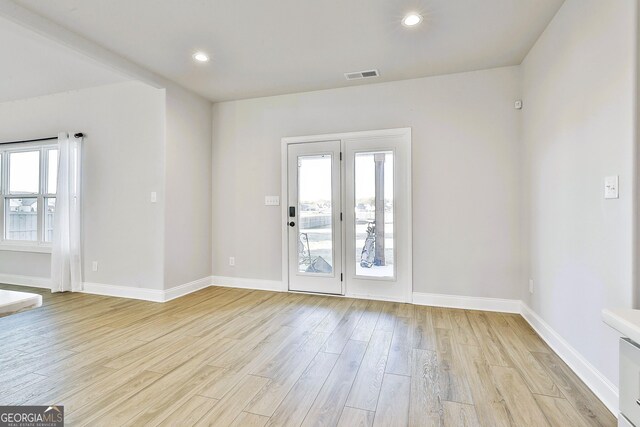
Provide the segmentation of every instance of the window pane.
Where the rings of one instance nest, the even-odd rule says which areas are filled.
[[[393,151],[388,151],[360,153],[355,154],[355,203],[356,275],[374,277],[394,277],[394,221],[393,214],[394,192]]]
[[[38,241],[37,232],[37,198],[11,198],[6,200],[6,204],[5,208],[6,214],[6,225],[5,238],[8,240]]]
[[[299,247],[298,254],[299,272],[312,273],[333,273],[332,228],[332,155],[315,155],[313,156],[299,156],[298,161],[298,179]]]
[[[57,149],[53,150],[48,150],[48,165],[47,188],[47,192],[50,194],[55,194],[57,191],[57,182],[58,160],[58,150]]]
[[[46,198],[45,225],[45,242],[52,242],[53,238],[53,232],[54,218],[56,203],[56,198]]]
[[[10,187],[9,191],[13,194],[20,193],[39,193],[39,181],[40,177],[39,170],[39,163],[40,151],[30,151],[28,152],[9,153]]]

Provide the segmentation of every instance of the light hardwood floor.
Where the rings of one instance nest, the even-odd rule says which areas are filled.
[[[109,426],[173,425],[268,426],[284,425],[365,426],[477,426],[614,426],[617,422],[604,406],[518,315],[458,310],[373,301],[212,287],[164,304],[79,294],[51,294],[45,290],[28,289],[44,296],[43,307],[0,319],[0,404],[63,404],[68,425]],[[2,289],[20,289],[2,285]]]

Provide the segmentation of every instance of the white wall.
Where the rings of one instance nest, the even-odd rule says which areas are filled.
[[[184,91],[167,88],[167,121],[165,193],[165,288],[169,288],[211,276],[211,211],[212,203],[211,156],[212,126],[211,103]]]
[[[0,141],[56,135],[60,131],[81,131],[87,135],[83,143],[83,232],[84,282],[163,289],[163,242],[164,212],[162,203],[150,204],[149,197],[150,191],[157,191],[161,202],[164,189],[165,92],[140,83],[129,82],[4,103],[0,103]],[[44,277],[49,276],[50,255],[0,251],[0,274],[13,274]],[[94,259],[99,262],[99,272],[91,272],[91,263]]]
[[[211,276],[211,103],[175,86],[160,90],[136,81],[10,102],[0,103],[0,141],[54,135],[62,130],[84,132],[86,137],[83,143],[83,230],[84,282],[162,290]],[[48,254],[0,251],[0,280],[12,275],[48,278],[50,258]],[[157,203],[150,203],[150,192],[157,192]],[[94,260],[99,262],[98,272],[92,272],[91,265]]]
[[[618,384],[617,335],[601,321],[601,309],[607,307],[631,307],[633,294],[632,257],[633,204],[635,196],[634,169],[635,57],[635,1],[567,0],[523,63],[523,153],[526,197],[525,210],[528,214],[528,261],[525,275],[535,280],[534,294],[530,296],[523,285],[523,298],[547,323],[613,383]],[[603,178],[608,175],[620,175],[620,199],[606,201],[603,196]]]
[[[281,281],[281,208],[264,206],[264,195],[280,195],[280,141],[281,137],[389,128],[411,127],[413,138],[413,239],[414,291],[488,297],[519,298],[520,257],[519,174],[519,112],[513,109],[513,101],[519,98],[519,72],[517,66],[483,71],[339,89],[213,104],[213,275]],[[236,256],[235,268],[228,265],[229,256]]]

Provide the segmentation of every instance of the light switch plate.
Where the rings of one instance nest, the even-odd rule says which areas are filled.
[[[265,196],[265,205],[268,206],[279,206],[280,204],[280,200],[279,196]]]
[[[619,178],[616,174],[616,176],[611,176],[605,177],[604,190],[604,195],[605,199],[615,199],[619,198]]]

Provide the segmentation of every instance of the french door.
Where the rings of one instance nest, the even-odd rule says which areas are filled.
[[[291,144],[288,148],[288,174],[289,178],[288,193],[287,225],[289,229],[288,247],[290,290],[334,294],[343,294],[341,204],[341,190],[340,141],[324,141],[309,143]]]
[[[287,265],[283,272],[290,290],[410,302],[412,292],[410,129],[390,130],[283,139],[283,157],[287,170],[285,181],[287,202],[283,210],[286,225],[283,232]]]

